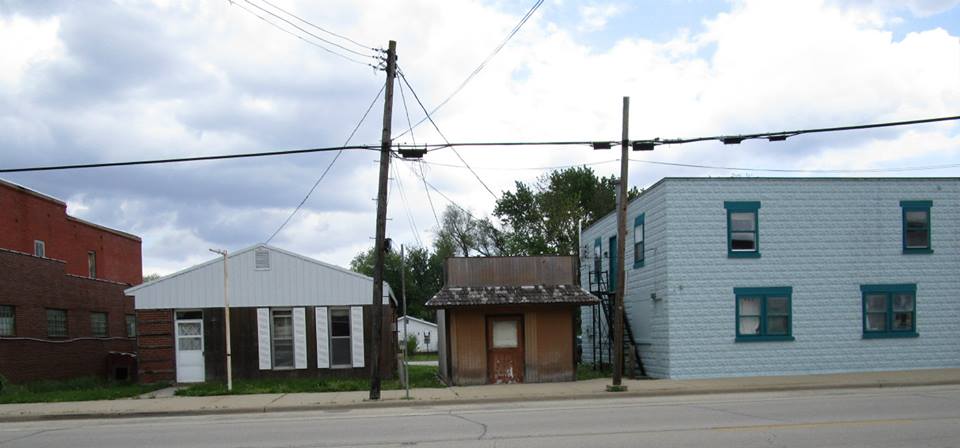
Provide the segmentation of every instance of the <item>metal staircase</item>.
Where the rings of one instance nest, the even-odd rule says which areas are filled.
[[[589,291],[600,299],[600,304],[594,305],[592,315],[592,324],[594,329],[593,360],[602,370],[604,363],[604,339],[607,339],[606,350],[606,360],[613,362],[612,348],[614,342],[614,300],[615,292],[610,290],[607,271],[589,271],[588,275]],[[630,377],[645,377],[646,373],[636,344],[627,314],[625,312],[623,317],[624,331],[623,349],[624,363],[624,375]],[[606,338],[600,336],[605,332]]]

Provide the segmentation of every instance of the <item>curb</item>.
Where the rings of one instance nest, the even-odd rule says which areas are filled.
[[[287,412],[411,407],[444,406],[463,404],[487,404],[515,402],[564,401],[595,399],[617,399],[642,397],[710,395],[742,393],[783,392],[789,391],[843,389],[882,389],[933,386],[960,385],[960,378],[945,380],[935,380],[919,382],[899,381],[841,384],[776,384],[734,388],[695,389],[679,387],[675,389],[645,390],[637,390],[622,392],[599,392],[570,395],[497,397],[479,398],[427,400],[397,400],[323,405],[319,404],[290,406],[262,407],[213,408],[182,411],[149,411],[54,414],[19,415],[0,416],[0,422],[54,421],[61,420],[142,418],[157,417],[177,417],[211,415],[256,414]]]

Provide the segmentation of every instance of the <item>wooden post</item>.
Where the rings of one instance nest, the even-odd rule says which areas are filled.
[[[611,390],[621,391],[626,389],[622,386],[624,334],[624,313],[625,271],[624,267],[626,238],[626,212],[628,200],[628,177],[629,147],[628,132],[629,110],[629,97],[623,97],[621,156],[621,172],[619,182],[618,209],[617,248],[616,261],[617,272],[610,274],[615,276],[617,282],[614,300],[614,360],[612,384]]]
[[[383,285],[385,258],[385,234],[387,203],[387,187],[390,158],[393,92],[396,69],[396,42],[391,40],[388,47],[386,62],[387,81],[386,79],[382,135],[379,168],[379,179],[377,203],[376,234],[374,253],[375,262],[373,280],[372,332],[370,370],[370,383],[369,400],[379,400],[381,387],[380,362],[382,346],[382,319]]]

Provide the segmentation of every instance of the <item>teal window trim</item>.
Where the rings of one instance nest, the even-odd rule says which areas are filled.
[[[759,342],[782,341],[791,341],[795,340],[792,334],[792,287],[739,287],[734,289],[735,303],[735,342]],[[759,324],[760,334],[741,334],[740,327],[741,316],[740,303],[742,297],[752,297],[760,299]],[[787,301],[786,314],[782,314],[770,316],[767,310],[767,302],[769,297],[785,297]],[[769,317],[786,317],[786,334],[768,334],[767,321]]]
[[[727,250],[728,258],[761,258],[759,247],[759,210],[762,204],[758,201],[724,201],[724,207],[727,212]],[[733,232],[731,219],[731,215],[736,212],[746,212],[753,213],[754,219],[754,246],[753,250],[733,249]],[[737,232],[740,233],[748,233],[746,232]]]
[[[900,203],[902,210],[902,249],[904,254],[929,254],[934,252],[932,246],[932,216],[931,211],[932,205],[932,201],[926,200],[914,200],[910,201],[901,201]],[[926,231],[927,238],[925,247],[908,247],[908,232],[907,213],[913,211],[921,211],[926,212],[927,219],[925,228],[917,230]]]
[[[634,269],[644,267],[645,257],[645,214],[642,213],[635,217],[634,228]],[[640,241],[637,242],[638,227],[639,229]]]
[[[916,284],[887,284],[883,285],[861,285],[862,313],[862,325],[863,339],[908,338],[914,338],[919,336],[916,330],[917,321],[916,312]],[[894,315],[893,298],[894,294],[905,294],[912,294],[911,326],[910,330],[893,330]],[[868,330],[867,321],[867,295],[885,295],[884,330]]]

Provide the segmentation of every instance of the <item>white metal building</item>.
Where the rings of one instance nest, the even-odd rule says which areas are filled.
[[[278,248],[261,244],[231,253],[227,261],[227,288],[231,314],[233,368],[236,377],[307,376],[357,373],[368,364],[373,282],[370,277]],[[196,382],[225,377],[224,272],[223,257],[217,258],[125,291],[134,297],[139,323],[140,370],[147,381]],[[384,345],[388,354],[382,359],[383,372],[391,373],[394,359],[391,326],[394,319],[390,288],[385,282],[383,299]]]
[[[396,320],[396,326],[398,341],[401,345],[404,343],[404,332],[417,338],[417,352],[421,352],[436,353],[437,351],[438,328],[437,324],[410,316],[403,316]]]

